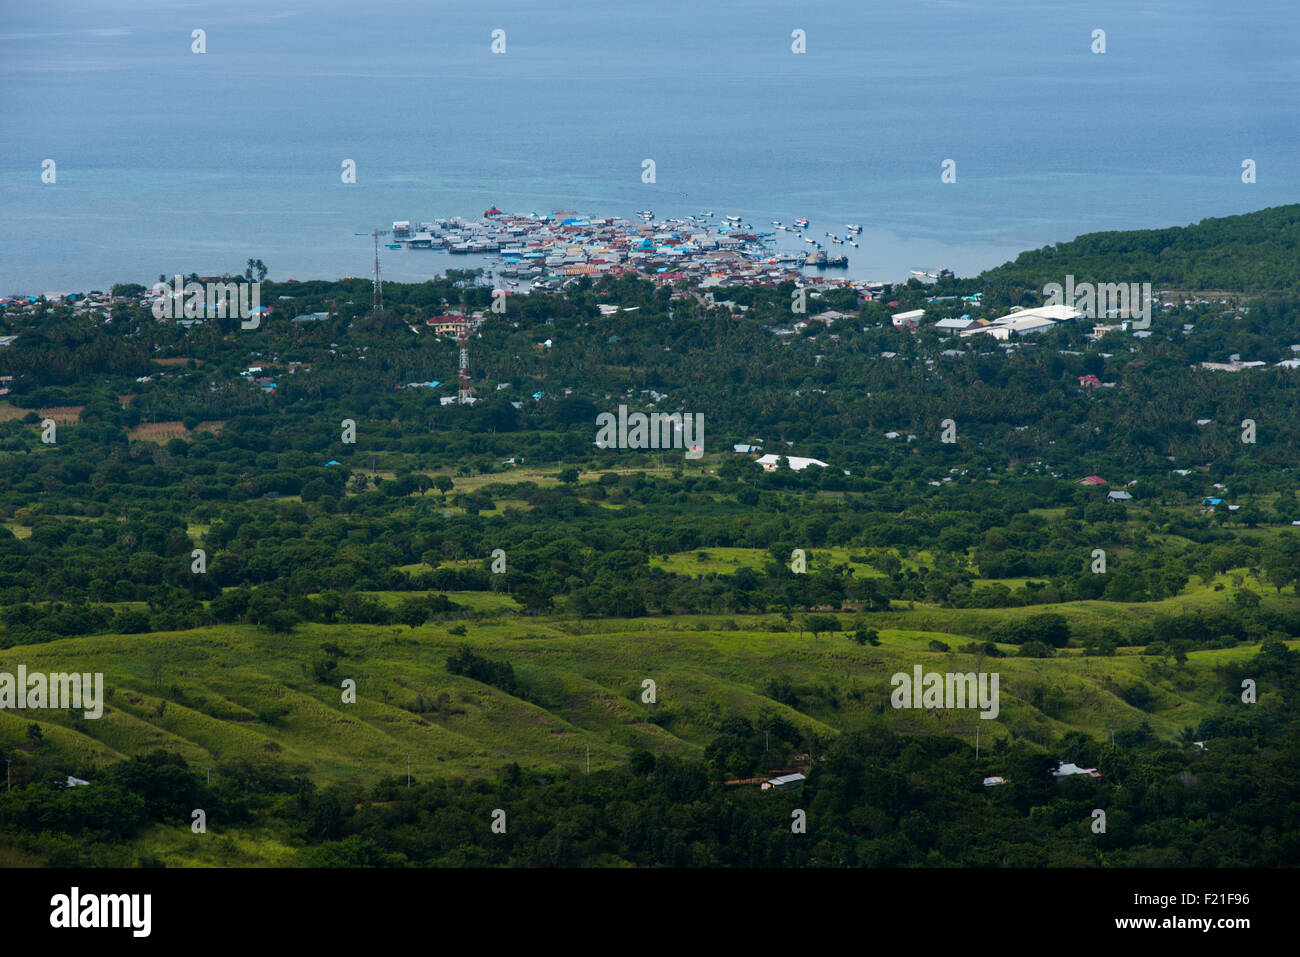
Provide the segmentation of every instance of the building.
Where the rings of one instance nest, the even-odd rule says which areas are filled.
[[[1012,337],[1045,331],[1060,322],[1072,320],[1079,317],[1080,313],[1072,307],[1063,305],[1049,305],[1030,309],[1021,309],[993,320],[985,326],[968,328],[959,334],[965,336],[986,333],[997,339],[1005,341]]]
[[[801,773],[793,773],[772,778],[764,782],[761,786],[761,790],[801,790],[806,777]]]
[[[1084,485],[1095,486],[1105,485],[1109,483],[1100,476],[1094,475],[1090,475],[1080,480],[1078,484]]]
[[[793,456],[779,456],[775,454],[767,454],[756,459],[757,463],[761,465],[765,471],[772,472],[776,471],[778,458],[785,458],[788,467],[795,471],[801,471],[811,465],[815,465],[823,468],[828,467],[827,463],[815,459]]]
[[[1108,502],[1117,502],[1128,501],[1132,499],[1132,495],[1126,491],[1119,490],[1108,492],[1107,499]]]
[[[959,332],[968,329],[977,321],[966,316],[959,318],[947,318],[941,319],[934,323],[934,328],[946,331],[954,331]]]
[[[1086,775],[1093,778],[1100,778],[1101,776],[1097,769],[1092,769],[1082,768],[1072,763],[1061,763],[1057,769],[1052,772],[1053,778],[1060,779],[1068,776],[1079,775]]]
[[[908,326],[915,328],[919,325],[921,319],[924,315],[925,309],[918,309],[894,314],[891,317],[892,324],[897,328],[902,328]]]
[[[458,337],[462,334],[470,331],[470,319],[462,314],[453,313],[436,316],[426,320],[426,325],[432,327],[437,336],[453,336]]]

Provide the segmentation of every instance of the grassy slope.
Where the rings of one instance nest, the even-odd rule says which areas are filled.
[[[302,625],[292,635],[273,635],[252,626],[223,626],[170,634],[86,637],[0,651],[0,671],[103,670],[113,695],[101,720],[85,722],[79,733],[66,712],[0,712],[0,743],[20,744],[29,721],[39,721],[48,739],[101,763],[156,747],[173,748],[200,766],[233,759],[273,759],[304,767],[318,783],[365,782],[404,771],[408,752],[415,775],[491,775],[509,761],[541,768],[580,768],[590,745],[593,768],[620,762],[631,747],[698,756],[721,716],[734,709],[753,717],[763,707],[775,708],[804,728],[851,730],[869,713],[882,709],[902,730],[946,732],[972,739],[978,723],[985,743],[1011,730],[1040,742],[1077,727],[1097,737],[1139,724],[1145,715],[1126,704],[1117,693],[1140,679],[1152,687],[1156,701],[1148,718],[1158,735],[1170,737],[1210,713],[1221,688],[1212,666],[1254,654],[1250,647],[1192,653],[1185,669],[1161,666],[1128,650],[1115,658],[985,659],[983,669],[1001,674],[1001,713],[997,721],[981,721],[971,712],[895,711],[888,705],[891,675],[919,663],[928,671],[969,671],[978,668],[972,655],[929,651],[928,642],[937,636],[957,648],[953,625],[976,613],[929,608],[875,617],[883,645],[861,648],[842,635],[818,638],[758,630],[775,617],[733,616],[586,622],[515,618],[472,625],[466,638],[453,637],[442,624],[422,627]],[[523,700],[445,671],[445,659],[464,640],[490,658],[510,660],[533,700]],[[330,686],[311,679],[309,666],[327,640],[349,651]],[[799,712],[766,698],[764,688],[773,677],[788,677],[800,695]],[[1064,690],[1064,709],[1049,717],[1029,704],[1035,688]],[[1055,607],[1073,618],[1100,613],[1132,615],[1134,608],[1088,602]],[[421,695],[431,702],[444,691],[450,707],[417,715],[407,708]],[[337,683],[347,676],[357,680],[358,703],[343,705]],[[642,680],[656,681],[658,703],[640,702]],[[666,709],[675,716],[662,728],[647,719]],[[163,661],[161,687],[153,687],[152,665]],[[836,688],[837,708],[815,686]],[[724,620],[738,623],[738,631],[720,631]]]

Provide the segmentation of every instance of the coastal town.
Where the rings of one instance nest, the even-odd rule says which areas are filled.
[[[652,209],[638,210],[635,217],[585,217],[570,209],[550,213],[508,214],[492,205],[477,221],[453,217],[423,222],[393,221],[388,250],[442,250],[452,254],[490,254],[490,273],[508,287],[557,288],[570,278],[651,273],[666,280],[693,279],[702,285],[768,285],[802,278],[805,269],[830,270],[848,267],[847,255],[834,252],[835,247],[857,248],[861,225],[850,224],[816,238],[806,217],[787,224],[773,219],[770,229],[760,230],[736,215],[716,216],[712,210],[684,217],[655,219]],[[781,248],[777,234],[784,233],[802,248]],[[913,272],[920,279],[932,281],[942,273]],[[865,284],[881,289],[885,282]]]

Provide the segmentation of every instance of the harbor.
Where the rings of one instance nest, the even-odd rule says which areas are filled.
[[[431,250],[472,258],[497,288],[555,290],[582,276],[654,275],[666,281],[689,280],[702,285],[770,285],[819,277],[824,282],[849,285],[848,279],[834,281],[835,271],[848,268],[847,249],[857,249],[862,226],[853,223],[814,237],[808,218],[797,218],[788,225],[774,219],[769,229],[759,229],[738,215],[717,215],[710,209],[696,214],[656,219],[652,209],[637,209],[631,217],[589,217],[572,210],[522,214],[508,213],[492,205],[476,219],[452,217],[423,221],[393,221],[387,250]]]

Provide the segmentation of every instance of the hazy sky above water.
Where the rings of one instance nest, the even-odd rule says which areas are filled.
[[[759,223],[808,216],[815,236],[853,222],[866,226],[849,275],[900,280],[911,269],[949,267],[967,275],[1036,247],[1089,231],[1174,225],[1296,201],[1299,4],[1291,2],[888,2],[569,2],[300,3],[278,10],[237,0],[223,3],[64,3],[0,6],[0,294],[103,288],[116,281],[153,281],[159,273],[240,271],[249,256],[264,259],[275,279],[369,274],[371,226],[500,208],[626,215],[648,205],[660,216],[710,209]],[[436,253],[384,250],[385,277],[416,281],[464,260]],[[791,53],[791,30],[806,30],[807,54]],[[1244,158],[1257,161],[1258,183],[1240,182]],[[356,185],[339,182],[344,158],[357,163]],[[41,183],[41,161],[57,162],[57,183]],[[206,30],[207,53],[190,52],[194,28]],[[506,30],[506,54],[489,52],[495,28]],[[1106,54],[1090,52],[1094,29],[1106,30]],[[939,181],[944,159],[956,160],[957,182]],[[640,182],[645,157],[656,162],[657,183]]]

